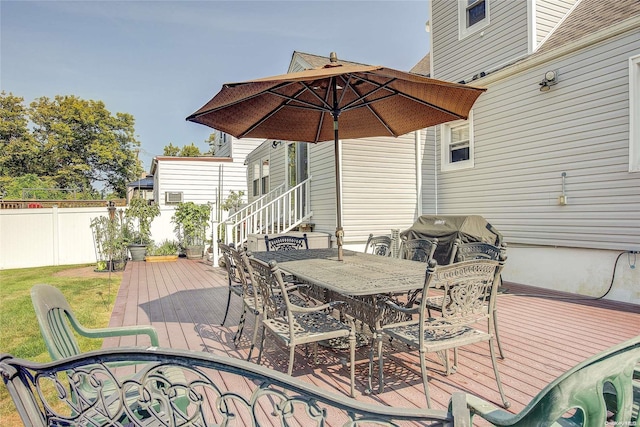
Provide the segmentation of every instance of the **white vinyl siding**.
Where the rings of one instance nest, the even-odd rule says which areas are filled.
[[[157,199],[160,205],[165,205],[165,192],[183,192],[183,202],[207,203],[216,201],[216,191],[220,191],[224,199],[231,190],[241,190],[246,192],[245,170],[244,165],[227,161],[199,160],[187,160],[178,158],[160,159],[157,164],[156,175],[158,179],[156,183],[158,195]]]
[[[342,149],[343,159],[343,224],[345,232],[345,241],[365,241],[370,233],[379,234],[389,234],[392,228],[406,229],[415,221],[416,208],[415,133],[411,133],[397,138],[367,138],[344,141]]]
[[[629,58],[629,119],[630,123],[629,130],[629,172],[640,172],[640,55]]]
[[[513,243],[623,250],[635,248],[640,240],[640,174],[629,174],[629,58],[640,54],[640,29],[631,34],[604,42],[576,52],[552,63],[536,67],[491,84],[474,106],[475,164],[474,169],[438,174],[439,213],[444,214],[478,214],[484,216],[505,235],[508,242]],[[539,82],[548,69],[559,70],[559,82],[547,92],[539,92]],[[569,203],[565,206],[558,205],[558,197],[562,191],[562,172],[566,172],[566,193]]]
[[[395,138],[368,138],[342,141],[342,192],[343,226],[345,233],[345,243],[364,243],[370,233],[379,234],[389,234],[392,228],[406,229],[415,221],[416,209],[415,139],[412,133]],[[311,221],[316,225],[314,230],[330,233],[335,236],[336,212],[334,145],[331,141],[309,145],[310,174],[313,178],[311,185],[311,202],[314,214]]]
[[[487,72],[512,61],[528,53],[528,34],[527,3],[523,1],[501,0],[490,0],[490,24],[483,29],[458,41],[458,2],[447,0],[434,0],[432,4],[432,55],[434,78],[452,81],[468,80],[473,76],[482,72]]]

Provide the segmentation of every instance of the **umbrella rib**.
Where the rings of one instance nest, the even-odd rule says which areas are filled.
[[[240,138],[245,136],[261,125],[267,120],[286,106],[293,108],[297,108],[320,111],[320,112],[325,111],[322,107],[296,98],[306,91],[309,91],[317,96],[314,91],[309,88],[304,82],[300,84],[304,87],[292,96],[286,95],[276,92],[272,89],[265,91],[275,96],[285,99],[286,103],[280,104],[276,108],[269,112],[259,120],[252,126],[243,132],[241,134]],[[290,102],[296,102],[304,105],[291,105]],[[278,89],[288,85],[281,85],[274,89]],[[318,97],[320,101],[327,105],[322,99]]]
[[[454,116],[461,119],[467,118],[456,113],[420,99],[398,91],[388,87],[388,85],[398,79],[394,78],[383,84],[378,83],[360,76],[355,76],[356,78],[378,87],[379,88],[374,89],[365,95],[359,95],[358,92],[353,91],[360,96],[360,99],[355,100],[346,106],[342,108],[342,111],[347,111],[351,109],[360,108],[381,100],[388,98],[394,95],[398,95],[411,100],[420,104]],[[366,101],[363,99],[382,89],[392,92],[387,96],[370,101]],[[357,101],[362,101],[362,104],[355,105]],[[477,89],[469,87],[469,89],[475,90]]]

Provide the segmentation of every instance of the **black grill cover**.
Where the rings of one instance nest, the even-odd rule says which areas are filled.
[[[417,219],[415,223],[408,229],[400,233],[400,237],[408,239],[427,238],[438,238],[438,244],[434,256],[439,265],[448,264],[455,239],[459,239],[464,243],[475,242],[479,241],[499,245],[502,243],[502,235],[481,216],[477,215],[461,216],[433,215],[423,215]]]

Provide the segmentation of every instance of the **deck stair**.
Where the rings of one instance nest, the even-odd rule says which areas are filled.
[[[237,245],[246,243],[249,234],[278,234],[290,231],[311,218],[313,213],[310,204],[310,190],[311,176],[308,179],[288,189],[283,184],[229,216],[225,222],[224,242]]]

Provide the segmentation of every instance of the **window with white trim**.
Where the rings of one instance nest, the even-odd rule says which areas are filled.
[[[252,192],[253,196],[258,196],[266,194],[269,192],[269,159],[261,159],[261,160],[252,164]]]
[[[629,58],[629,148],[629,172],[640,172],[640,55]]]
[[[470,112],[468,120],[462,120],[448,123],[441,125],[441,170],[444,171],[471,168],[474,166],[474,150],[473,121],[472,112]]]
[[[489,0],[458,0],[459,39],[462,39],[484,28],[489,25]]]

